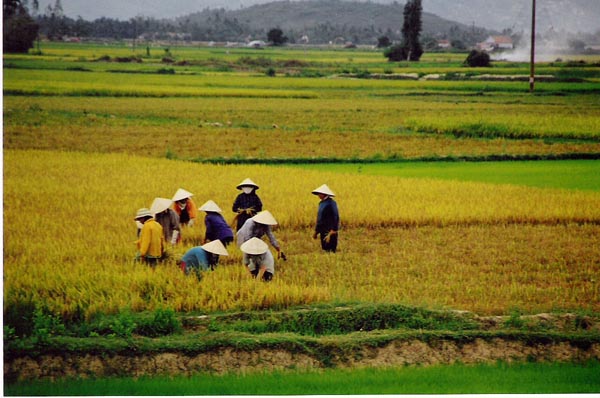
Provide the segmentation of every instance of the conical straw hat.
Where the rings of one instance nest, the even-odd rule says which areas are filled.
[[[252,217],[252,220],[258,223],[268,225],[276,225],[278,224],[274,217],[273,216],[269,211],[266,210],[259,213]]]
[[[259,186],[253,182],[250,178],[247,178],[244,180],[239,184],[238,184],[236,188],[240,191],[243,186],[251,186],[255,188],[255,189],[259,189]]]
[[[147,208],[140,208],[137,212],[135,218],[134,218],[135,220],[146,217],[153,217],[153,215],[149,209]]]
[[[191,197],[193,194],[185,190],[186,189],[179,188],[173,197],[172,200],[174,202]]]
[[[214,201],[210,200],[209,200],[203,204],[198,210],[202,211],[211,212],[215,212],[222,213],[222,211],[219,207]]]
[[[170,207],[172,203],[172,200],[164,198],[155,198],[150,209],[150,213],[157,214],[162,212]]]
[[[253,237],[241,245],[240,249],[245,253],[253,255],[259,255],[264,253],[268,251],[268,246],[265,242],[258,238]]]
[[[321,194],[323,194],[334,197],[335,195],[331,189],[325,184],[324,184],[312,191],[313,192],[311,193],[316,195],[320,193]]]
[[[204,250],[214,254],[226,256],[228,256],[228,253],[225,247],[220,240],[217,239],[205,244],[201,246]]]

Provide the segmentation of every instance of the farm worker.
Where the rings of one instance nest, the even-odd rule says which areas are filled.
[[[226,247],[229,243],[233,242],[234,235],[232,229],[227,223],[222,215],[222,211],[218,205],[212,200],[209,200],[201,206],[198,210],[206,212],[205,221],[206,232],[204,242],[219,240]]]
[[[313,237],[315,240],[320,234],[321,246],[324,251],[335,253],[337,248],[339,224],[339,214],[337,205],[333,198],[335,195],[327,185],[325,184],[312,191],[312,194],[317,195],[320,199],[315,230]]]
[[[134,222],[136,223],[137,231],[137,238],[139,239],[143,225],[142,217],[151,211],[147,208],[140,208],[137,212],[135,217],[134,218]]]
[[[140,239],[136,242],[138,247],[139,252],[137,258],[146,263],[152,266],[156,265],[158,261],[164,258],[165,251],[164,246],[164,237],[162,227],[159,223],[154,220],[151,211],[146,208],[138,209],[135,219],[137,223],[138,220],[142,225],[140,235]]]
[[[185,190],[186,189],[179,188],[175,194],[172,199],[173,203],[173,209],[178,215],[180,224],[190,227],[194,225],[197,214],[197,209],[195,204],[191,198],[193,194]]]
[[[248,269],[253,278],[264,281],[271,281],[275,272],[274,267],[274,259],[271,253],[268,249],[268,245],[259,238],[254,237],[243,243],[240,247],[244,254],[243,263]]]
[[[244,224],[236,234],[237,244],[240,248],[243,243],[255,237],[260,239],[266,234],[271,244],[278,252],[278,258],[286,259],[285,254],[281,252],[280,247],[272,231],[271,226],[277,225],[277,222],[269,211],[266,210],[259,213],[246,221]]]
[[[219,240],[215,240],[201,246],[197,246],[190,249],[184,254],[179,262],[181,268],[187,275],[193,270],[203,271],[213,270],[217,264],[220,255],[229,255],[224,245]]]
[[[237,185],[237,189],[243,191],[236,198],[231,209],[236,215],[234,219],[235,230],[238,231],[243,226],[247,219],[251,218],[261,211],[263,206],[261,201],[256,192],[259,188],[251,179],[247,178]]]
[[[154,200],[150,209],[151,213],[153,213],[156,220],[162,227],[164,233],[165,241],[174,245],[179,241],[180,235],[180,228],[179,217],[175,211],[170,208],[173,200],[157,197]]]

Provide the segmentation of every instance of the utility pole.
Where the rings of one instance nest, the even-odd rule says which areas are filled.
[[[530,69],[530,80],[529,78],[530,86],[530,92],[534,92],[535,82],[535,34],[536,12],[536,0],[532,0],[532,12],[531,35],[531,46]]]

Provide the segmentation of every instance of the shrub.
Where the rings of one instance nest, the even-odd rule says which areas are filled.
[[[131,312],[129,309],[119,313],[119,314],[113,321],[110,326],[111,329],[114,334],[120,337],[127,338],[131,337],[137,325]]]
[[[148,322],[141,321],[136,330],[136,332],[142,335],[150,337],[156,337],[171,334],[182,330],[182,325],[180,320],[176,316],[175,312],[171,309],[156,309],[153,316]]]
[[[45,312],[41,307],[37,307],[34,312],[33,317],[33,332],[32,334],[35,340],[39,343],[45,343],[51,335],[61,335],[65,334],[65,327],[59,318],[50,314]]]
[[[490,67],[490,56],[484,51],[472,50],[467,57],[464,63],[471,67]]]
[[[175,70],[172,68],[161,68],[157,70],[158,75],[159,74],[168,74],[173,75],[175,74]]]

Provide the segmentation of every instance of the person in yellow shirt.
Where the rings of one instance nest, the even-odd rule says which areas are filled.
[[[146,208],[138,209],[135,219],[136,222],[140,222],[142,226],[139,239],[137,242],[138,250],[139,250],[137,258],[141,261],[151,266],[155,266],[158,262],[158,261],[163,259],[165,255],[165,240],[162,227],[153,217],[151,211]]]

